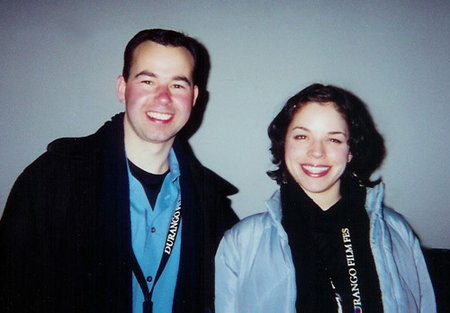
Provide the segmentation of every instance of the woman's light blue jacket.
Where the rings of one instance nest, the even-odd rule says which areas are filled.
[[[296,291],[295,272],[287,236],[281,224],[280,192],[278,190],[266,203],[268,211],[245,218],[224,234],[216,256],[215,301],[216,313],[248,313],[252,312],[287,313],[295,312]],[[436,312],[436,307],[433,289],[419,242],[402,216],[390,209],[383,206],[384,185],[380,184],[372,188],[368,188],[365,207],[370,219],[370,244],[379,277],[384,313],[412,313],[416,312],[431,313]]]

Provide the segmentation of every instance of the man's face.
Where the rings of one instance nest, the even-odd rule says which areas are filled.
[[[124,77],[120,76],[117,81],[116,90],[119,100],[126,105],[124,125],[126,144],[140,145],[148,143],[172,145],[174,138],[188,120],[198,94],[198,87],[193,85],[193,74],[194,60],[188,50],[182,47],[165,46],[149,41],[140,44],[134,52],[128,81],[125,81]]]

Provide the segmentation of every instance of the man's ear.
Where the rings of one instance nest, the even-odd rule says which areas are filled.
[[[195,106],[197,98],[198,98],[199,90],[198,86],[196,85],[194,85],[193,92],[194,92],[193,97],[193,106]]]
[[[125,98],[126,84],[125,78],[121,75],[119,76],[118,77],[116,83],[116,94],[119,100],[122,104],[126,104]]]

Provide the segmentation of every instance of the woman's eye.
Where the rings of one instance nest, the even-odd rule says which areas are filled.
[[[296,135],[295,134],[294,139],[298,140],[302,140],[306,139],[306,135]]]
[[[332,138],[329,140],[333,143],[341,144],[343,142],[341,140],[334,138]]]

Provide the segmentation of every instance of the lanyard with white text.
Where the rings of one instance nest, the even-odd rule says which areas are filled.
[[[132,263],[132,269],[137,279],[142,291],[144,296],[143,309],[143,313],[152,313],[153,309],[152,308],[152,296],[154,288],[162,273],[167,263],[172,251],[178,232],[181,221],[181,198],[178,202],[177,206],[171,220],[164,247],[163,254],[151,289],[149,292],[148,286],[141,268],[139,265],[133,250],[131,251]]]

